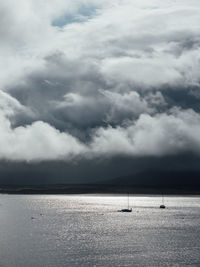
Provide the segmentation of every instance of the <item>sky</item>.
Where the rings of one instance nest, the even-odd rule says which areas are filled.
[[[17,0],[0,1],[0,142],[0,181],[17,183],[23,180],[23,183],[34,183],[34,181],[57,182],[93,181],[126,175],[151,169],[155,171],[164,170],[199,171],[200,147],[200,109],[199,105],[200,95],[200,0],[115,0],[111,1],[105,0]]]

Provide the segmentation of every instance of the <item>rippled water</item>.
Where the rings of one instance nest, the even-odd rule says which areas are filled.
[[[130,197],[130,203],[133,208],[133,213],[121,213],[116,211],[127,206],[127,197],[121,196],[111,196],[47,195],[0,195],[0,266],[12,267],[37,266],[48,266],[52,267],[61,266],[145,266],[200,266],[200,198],[194,197],[165,197],[165,203],[168,209],[162,210],[158,208],[161,203],[161,197]]]

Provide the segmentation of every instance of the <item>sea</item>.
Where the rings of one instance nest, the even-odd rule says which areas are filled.
[[[126,208],[128,197],[124,195],[11,195],[1,194],[0,199],[0,267],[33,267],[82,266],[86,267],[95,266],[146,266],[150,267],[179,266],[200,266],[200,197],[163,196],[166,209],[158,208],[162,202],[162,196],[142,196],[130,195],[129,200],[132,213],[117,212],[121,209]]]

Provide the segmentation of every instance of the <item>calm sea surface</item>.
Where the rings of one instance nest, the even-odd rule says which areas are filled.
[[[16,267],[49,266],[55,267],[60,266],[144,266],[152,267],[167,266],[200,266],[200,197],[165,197],[165,203],[168,209],[162,210],[158,208],[161,203],[161,197],[142,197],[130,196],[130,203],[133,208],[133,213],[121,213],[116,210],[127,207],[127,197],[122,196],[70,195],[0,195],[0,266]]]

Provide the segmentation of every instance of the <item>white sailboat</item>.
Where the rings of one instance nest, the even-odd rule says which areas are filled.
[[[128,196],[127,201],[128,201],[127,205],[128,203],[127,208],[119,210],[121,211],[119,212],[132,212],[132,208],[130,208],[129,203],[129,195],[128,193]]]
[[[161,209],[165,209],[166,207],[164,204],[164,197],[162,193],[162,204],[160,206]]]

